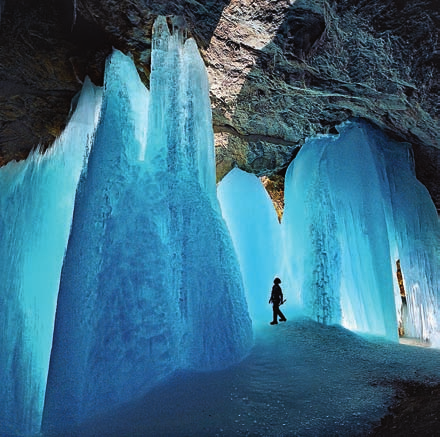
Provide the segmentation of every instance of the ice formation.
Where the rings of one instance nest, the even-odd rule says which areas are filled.
[[[177,369],[211,370],[224,368],[244,357],[252,344],[252,333],[239,266],[216,197],[214,149],[207,76],[195,42],[191,38],[183,42],[182,32],[175,28],[171,35],[164,18],[158,18],[154,27],[150,93],[142,86],[132,59],[115,50],[107,62],[102,112],[87,167],[81,178],[76,199],[72,228],[62,272],[44,415],[44,429],[62,430],[101,412],[145,394],[148,389]]]
[[[353,330],[397,339],[397,319],[404,317],[403,325],[406,334],[436,343],[439,334],[438,321],[440,317],[439,286],[439,223],[436,211],[428,192],[416,179],[409,146],[392,140],[377,129],[363,122],[351,122],[340,128],[340,134],[336,136],[325,136],[307,141],[287,172],[285,195],[286,205],[283,222],[286,259],[290,276],[300,288],[303,311],[316,320],[326,323],[339,323]],[[400,259],[406,292],[407,311],[401,311],[402,301],[397,283],[396,261]]]
[[[247,300],[251,317],[254,325],[268,322],[271,318],[271,311],[268,302],[273,281],[276,276],[282,276],[283,246],[281,236],[281,228],[272,202],[259,178],[252,174],[247,173],[235,167],[219,184],[217,192],[223,214],[231,234],[237,252],[245,286]],[[287,289],[283,291],[290,294],[291,290]]]
[[[76,108],[65,130],[54,146],[43,154],[35,150],[26,161],[12,162],[0,169],[0,255],[1,299],[0,324],[1,328],[0,345],[0,376],[2,383],[0,398],[0,435],[28,435],[38,432],[40,427],[53,331],[56,302],[63,257],[68,238],[76,187],[91,138],[96,125],[101,96],[100,91],[86,80]]]
[[[415,177],[410,146],[393,141],[373,126],[355,120],[342,126],[339,134],[308,140],[286,173],[285,210],[281,227],[267,193],[257,178],[235,168],[216,188],[212,124],[206,72],[194,41],[185,38],[177,20],[171,35],[166,20],[160,17],[154,27],[150,92],[143,86],[131,58],[117,51],[107,60],[102,108],[100,91],[86,82],[68,126],[54,148],[42,155],[35,153],[24,163],[11,163],[0,170],[0,271],[3,278],[0,319],[0,375],[4,384],[0,400],[0,434],[26,435],[38,432],[43,414],[43,431],[63,432],[99,413],[134,399],[178,369],[219,370],[243,358],[253,343],[248,307],[256,326],[271,319],[267,301],[274,276],[280,276],[290,306],[322,323],[343,325],[347,328],[396,340],[398,324],[405,335],[419,338],[440,348],[440,286],[439,219],[428,193]],[[223,216],[234,240],[232,244]]]

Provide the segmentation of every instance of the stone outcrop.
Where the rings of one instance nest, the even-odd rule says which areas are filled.
[[[333,131],[335,125],[351,117],[362,117],[385,129],[392,135],[414,144],[418,178],[426,185],[439,208],[440,202],[436,187],[440,186],[439,81],[440,49],[438,45],[440,14],[435,0],[416,0],[412,2],[397,0],[336,0],[332,2],[321,0],[119,0],[2,0],[0,33],[0,165],[12,159],[21,159],[36,145],[48,146],[64,127],[72,100],[86,74],[96,83],[101,84],[105,58],[113,48],[132,53],[143,81],[148,85],[152,24],[157,14],[183,17],[188,31],[196,40],[206,63],[210,79],[218,174],[219,179],[234,166],[270,179],[278,175],[275,186],[280,187],[279,178],[307,136]],[[171,20],[176,25],[184,25],[182,20]]]

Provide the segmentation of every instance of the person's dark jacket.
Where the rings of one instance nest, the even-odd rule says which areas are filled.
[[[283,294],[281,288],[278,284],[274,284],[272,288],[271,296],[269,302],[270,303],[280,306],[283,301]]]

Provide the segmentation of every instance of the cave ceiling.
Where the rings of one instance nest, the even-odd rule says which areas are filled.
[[[417,0],[410,2],[399,0],[207,0],[203,1],[189,0],[0,0],[0,166],[14,159],[23,159],[36,146],[48,147],[65,126],[73,96],[79,91],[86,74],[97,84],[102,84],[105,60],[113,47],[132,54],[142,79],[148,87],[150,63],[152,23],[157,15],[183,17],[190,36],[196,39],[208,70],[216,145],[218,179],[235,166],[258,175],[272,178],[281,175],[307,137],[319,133],[333,133],[337,124],[354,117],[361,117],[386,130],[390,135],[413,144],[418,178],[426,185],[439,210],[440,206],[439,66],[440,62],[439,31],[440,15],[436,0]]]

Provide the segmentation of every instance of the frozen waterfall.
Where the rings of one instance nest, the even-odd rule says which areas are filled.
[[[26,161],[12,162],[0,169],[0,255],[1,299],[0,324],[2,333],[0,337],[0,375],[2,382],[0,398],[0,435],[28,435],[38,432],[40,428],[53,331],[56,302],[63,257],[67,245],[76,187],[97,120],[101,97],[100,91],[87,80],[77,103],[76,109],[62,135],[51,149],[42,154],[38,151],[33,152]]]
[[[437,343],[439,334],[440,307],[439,294],[440,269],[438,243],[440,238],[438,216],[428,192],[416,179],[409,146],[392,140],[376,128],[363,122],[352,122],[340,127],[340,134],[336,136],[325,136],[307,141],[286,174],[285,201],[286,205],[283,223],[286,262],[290,276],[301,290],[303,311],[316,320],[328,323],[338,323],[356,331],[397,339],[399,320],[406,335]],[[402,268],[406,293],[405,297],[400,295],[395,265],[398,259]]]
[[[252,331],[238,262],[216,198],[214,146],[206,71],[194,40],[185,40],[177,28],[171,35],[164,17],[155,22],[154,31],[150,93],[142,84],[131,59],[116,50],[107,62],[101,118],[87,165],[78,187],[71,233],[62,272],[45,406],[44,429],[60,430],[143,395],[152,386],[177,369],[211,370],[220,369],[240,360],[247,354],[252,342]]]
[[[410,146],[390,139],[378,129],[358,120],[339,126],[340,133],[308,140],[288,169],[285,182],[285,212],[280,226],[270,199],[257,177],[234,168],[216,188],[214,146],[207,74],[194,40],[184,38],[184,31],[176,19],[171,33],[165,18],[159,17],[154,25],[150,90],[143,87],[132,59],[117,50],[107,59],[103,91],[86,80],[67,127],[52,149],[43,154],[35,152],[25,162],[11,163],[0,169],[0,244],[1,300],[0,375],[4,384],[0,397],[0,435],[32,435],[41,431],[62,434],[77,425],[145,395],[148,390],[178,370],[205,371],[222,369],[243,359],[251,348],[253,335],[250,314],[256,327],[270,320],[269,294],[274,276],[280,276],[286,299],[286,317],[301,314],[327,324],[341,324],[351,330],[397,340],[398,328],[403,336],[416,337],[440,348],[440,221],[427,191],[415,178]]]

